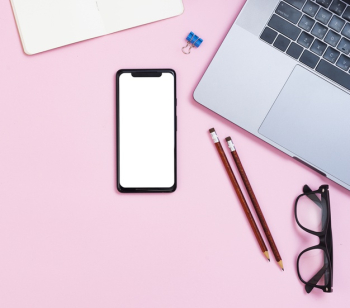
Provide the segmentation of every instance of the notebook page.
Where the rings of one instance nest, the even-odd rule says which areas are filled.
[[[106,33],[105,27],[100,14],[97,2],[94,0],[11,0],[24,48],[26,53],[32,54],[76,42],[102,35]]]
[[[111,33],[141,25],[175,16],[182,14],[184,9],[182,0],[105,0],[97,0],[101,15],[105,25],[106,33]]]

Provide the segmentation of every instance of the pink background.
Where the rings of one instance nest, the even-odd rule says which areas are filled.
[[[348,307],[350,298],[350,249],[349,244],[350,192],[312,171],[196,103],[192,97],[193,91],[243,4],[244,0],[184,0],[185,13],[178,17],[65,47],[33,56],[23,54],[9,0],[0,2],[0,142],[0,307],[132,307],[187,308],[202,307]],[[178,189],[173,195],[122,195],[116,191],[115,72],[122,68],[174,68],[178,78]],[[293,202],[305,183],[315,189],[324,183],[330,184],[334,243],[334,294],[325,294],[317,290],[307,295],[298,279],[295,266],[297,255],[303,249],[317,243],[317,239],[307,235],[296,226],[293,214]],[[273,259],[269,264],[261,253],[219,159],[208,132],[214,126],[222,139],[229,135],[233,138],[282,255],[286,271],[282,273]],[[189,30],[197,33],[205,40],[201,47],[187,57],[180,52]]]

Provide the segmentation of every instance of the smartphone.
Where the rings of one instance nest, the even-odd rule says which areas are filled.
[[[175,192],[177,185],[177,172],[176,168],[177,162],[176,155],[177,151],[176,138],[177,123],[176,110],[176,75],[173,69],[152,69],[146,70],[124,69],[117,72],[116,84],[117,94],[117,189],[123,193]]]

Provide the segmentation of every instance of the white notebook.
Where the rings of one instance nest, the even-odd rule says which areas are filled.
[[[12,5],[23,47],[25,53],[30,55],[84,40],[104,35],[182,14],[184,10],[182,0],[11,0]]]

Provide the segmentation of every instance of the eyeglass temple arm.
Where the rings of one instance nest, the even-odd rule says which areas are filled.
[[[309,283],[314,284],[316,285],[321,278],[325,273],[328,266],[328,265],[325,264],[320,270],[320,271],[313,276],[308,282]],[[305,288],[306,292],[309,293],[313,290],[314,287],[312,286],[306,285]]]
[[[308,185],[304,185],[303,190],[304,193],[308,195],[305,195],[316,204],[322,211],[322,226],[323,228],[326,221],[326,210],[325,212],[326,207],[325,200],[324,201],[323,197],[321,201],[315,194],[309,193],[312,192]]]
[[[303,190],[304,193],[307,194],[306,196],[319,206],[321,208],[323,207],[321,202],[315,194],[308,194],[312,192],[312,191],[309,187],[308,185],[304,185]]]

